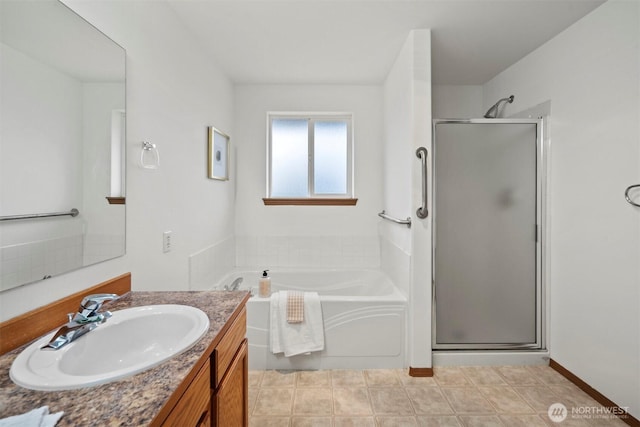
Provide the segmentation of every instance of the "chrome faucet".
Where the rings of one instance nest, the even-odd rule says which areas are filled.
[[[69,321],[60,328],[53,337],[50,342],[41,348],[43,350],[57,350],[70,343],[92,330],[112,316],[110,311],[98,312],[102,306],[104,302],[114,300],[120,297],[116,294],[94,294],[83,298],[77,313],[68,313]]]
[[[224,290],[229,291],[234,291],[238,289],[239,285],[243,282],[243,278],[242,277],[238,277],[230,284],[232,285],[225,285],[223,288]]]

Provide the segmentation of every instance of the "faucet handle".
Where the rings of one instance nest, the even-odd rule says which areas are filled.
[[[103,303],[107,301],[111,301],[120,297],[116,294],[104,294],[95,294],[86,296],[82,301],[78,312],[85,317],[94,316],[101,307]]]

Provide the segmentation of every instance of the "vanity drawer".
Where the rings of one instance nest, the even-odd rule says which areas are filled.
[[[224,375],[227,370],[244,339],[246,334],[246,310],[244,307],[239,315],[235,320],[231,326],[226,332],[221,340],[214,350],[212,358],[213,364],[212,387],[217,388]]]

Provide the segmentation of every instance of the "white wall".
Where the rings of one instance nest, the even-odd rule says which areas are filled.
[[[403,46],[384,82],[384,132],[382,172],[384,177],[383,188],[383,207],[388,215],[402,219],[410,217],[415,218],[411,190],[411,171],[414,154],[412,137],[413,109],[413,45],[410,38]],[[410,293],[411,229],[384,220],[379,225],[381,248],[381,268],[408,297]]]
[[[433,117],[441,119],[454,118],[482,118],[484,114],[483,105],[483,87],[480,85],[432,85],[432,101]]]
[[[186,290],[188,286],[188,256],[234,235],[234,170],[228,183],[206,179],[207,125],[214,125],[230,134],[233,140],[233,88],[230,82],[165,4],[158,2],[124,2],[67,0],[66,4],[76,10],[127,50],[127,255],[42,282],[6,291],[0,295],[0,320],[6,319],[92,285],[128,271],[132,272],[134,290]],[[137,164],[142,140],[158,144],[162,158],[161,168],[154,172],[143,171]],[[165,229],[174,231],[173,252],[162,253],[162,233]]]
[[[626,186],[640,182],[640,104],[639,87],[640,65],[640,2],[611,0],[487,83],[484,88],[484,108],[488,108],[498,98],[514,93],[516,102],[506,105],[505,116],[549,100],[551,104],[550,127],[551,148],[550,179],[550,284],[550,356],[620,406],[629,406],[631,415],[640,416],[640,211],[626,203],[623,196]]]
[[[383,145],[384,159],[383,165],[384,181],[384,207],[390,215],[400,218],[412,217],[412,229],[389,222],[379,224],[382,252],[381,266],[409,297],[409,366],[416,368],[431,368],[431,219],[419,219],[415,213],[420,204],[421,178],[420,162],[415,153],[417,148],[422,146],[429,149],[431,145],[431,39],[429,30],[415,30],[410,33],[384,83],[384,111],[385,137]]]
[[[381,143],[382,139],[382,89],[377,86],[306,85],[238,85],[235,90],[235,137],[232,142],[237,150],[238,166],[238,179],[236,213],[236,231],[238,242],[238,265],[244,265],[289,266],[326,266],[338,263],[339,259],[331,256],[337,252],[349,256],[351,250],[355,266],[377,266],[380,257],[377,248],[377,213],[382,207]],[[296,112],[353,112],[355,195],[358,199],[357,206],[265,206],[262,199],[266,194],[267,111]],[[363,244],[367,248],[357,248]]]

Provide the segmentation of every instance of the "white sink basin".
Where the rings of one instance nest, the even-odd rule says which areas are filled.
[[[16,384],[29,389],[50,391],[73,389],[98,385],[133,375],[155,366],[186,350],[195,344],[209,329],[209,320],[206,314],[197,308],[181,305],[150,305],[114,311],[112,317],[92,331],[82,336],[58,350],[41,350],[42,346],[48,343],[55,333],[52,333],[36,341],[19,354],[11,366],[10,377]]]

